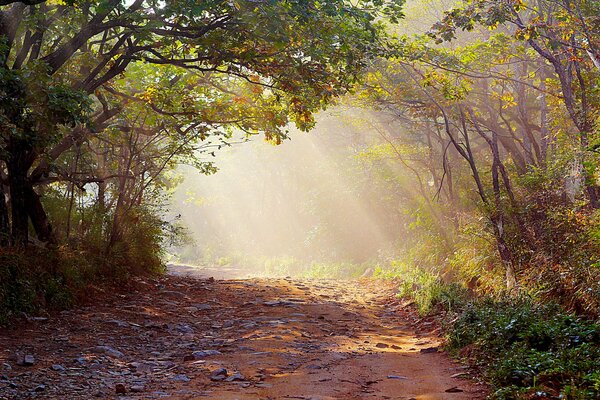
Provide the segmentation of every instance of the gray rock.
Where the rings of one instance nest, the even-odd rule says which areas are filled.
[[[129,327],[129,323],[125,322],[126,321],[116,320],[110,320],[106,322],[109,323],[114,324],[120,327]]]
[[[178,381],[184,382],[188,382],[191,380],[187,375],[183,374],[178,374],[173,377],[173,380]]]
[[[211,356],[215,356],[223,354],[220,351],[216,350],[209,349],[207,350],[201,350],[195,351],[191,354],[197,359],[199,359]]]
[[[65,367],[59,364],[53,364],[51,367],[52,370],[55,371],[65,371],[66,369]]]
[[[144,391],[144,386],[140,385],[135,385],[130,387],[130,391],[134,393],[140,393]]]
[[[218,368],[211,373],[210,378],[213,381],[221,381],[225,380],[228,376],[228,371],[224,368]]]
[[[124,353],[113,348],[109,346],[105,346],[103,345],[101,346],[97,346],[91,349],[91,352],[99,354],[103,354],[113,358],[121,359],[125,357]]]
[[[20,363],[20,365],[25,366],[31,366],[35,364],[35,357],[32,355],[31,355],[27,354],[29,355],[24,355]]]
[[[236,372],[225,379],[226,382],[240,381],[244,381],[246,380],[244,376],[241,374],[242,373]]]
[[[174,328],[175,331],[186,334],[190,333],[194,333],[194,330],[189,325],[183,324],[177,324]]]

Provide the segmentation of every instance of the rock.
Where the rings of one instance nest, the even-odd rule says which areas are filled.
[[[184,382],[188,382],[191,380],[187,375],[183,374],[178,374],[173,377],[173,380],[178,381]]]
[[[67,369],[63,366],[59,364],[54,364],[51,366],[51,370],[56,371],[61,371],[61,372],[66,370]]]
[[[420,350],[420,353],[437,353],[438,351],[438,347],[427,347],[429,348],[424,348]]]
[[[186,334],[191,333],[193,334],[194,332],[193,327],[192,329],[189,325],[183,324],[177,324],[174,328],[175,331]]]
[[[388,348],[389,346],[387,344],[379,342],[379,343],[376,344],[376,347],[379,348]]]
[[[200,303],[198,304],[194,304],[193,307],[200,311],[201,310],[208,310],[212,308],[213,307],[209,304],[205,303]]]
[[[263,302],[263,305],[271,307],[280,306],[293,306],[296,304],[292,301],[280,300],[276,300],[272,301],[267,301]]]
[[[450,393],[458,393],[463,392],[463,390],[457,387],[452,387],[450,388],[445,390],[445,392]]]
[[[400,346],[396,345],[392,345],[391,348],[396,350],[400,350],[403,348]]]
[[[127,390],[124,384],[120,383],[117,383],[115,386],[115,392],[118,394],[124,394],[128,391]]]
[[[221,381],[226,379],[228,375],[227,369],[223,368],[218,368],[211,373],[210,378],[213,381]]]
[[[144,391],[144,386],[140,385],[135,385],[130,387],[130,391],[134,393],[140,393]]]
[[[114,324],[120,327],[129,327],[129,323],[125,322],[126,321],[116,320],[111,320],[106,322],[109,323]]]
[[[99,354],[103,354],[113,358],[121,359],[125,357],[124,353],[113,348],[109,346],[100,345],[102,346],[97,346],[91,349],[91,352]]]
[[[192,354],[195,359],[200,359],[211,356],[215,356],[223,354],[220,352],[221,351],[208,349],[209,350],[202,350],[194,351]]]
[[[407,377],[398,375],[389,375],[388,374],[387,379],[398,379],[403,380],[408,379]]]
[[[78,357],[74,359],[73,358],[73,362],[82,366],[86,364],[87,361],[85,357]]]
[[[32,355],[27,354],[29,355],[24,355],[22,359],[20,360],[19,364],[23,366],[33,366],[35,363],[35,357]]]
[[[242,373],[236,372],[225,379],[226,382],[241,381],[245,381],[245,377],[241,374]]]
[[[41,392],[45,391],[46,387],[44,384],[42,384],[38,385],[35,389],[34,388],[35,392]]]
[[[154,366],[148,363],[140,362],[133,362],[129,364],[130,369],[135,370],[135,372],[145,373],[146,372],[152,372]]]

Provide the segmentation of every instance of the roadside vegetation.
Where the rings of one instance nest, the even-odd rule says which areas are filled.
[[[399,285],[398,296],[413,301],[418,314],[438,317],[446,337],[446,348],[457,357],[466,362],[492,385],[491,399],[596,399],[600,394],[600,323],[591,318],[578,315],[554,302],[549,302],[525,293],[509,296],[500,292],[490,294],[476,295],[458,284],[444,282],[440,275],[416,269],[395,267],[387,270],[378,270],[376,276],[397,281]]]
[[[597,399],[600,395],[599,345],[600,289],[600,3],[596,0],[468,0],[464,1],[388,0],[274,1],[36,0],[24,2],[0,0],[0,323],[72,306],[102,285],[119,285],[134,275],[162,273],[167,260],[253,267],[257,275],[344,278],[367,276],[398,280],[399,295],[413,300],[419,313],[444,313],[449,348],[476,365],[494,386],[496,399],[524,398]],[[219,169],[219,156],[230,155],[250,141],[259,142],[242,163]],[[207,184],[209,178],[222,184],[219,191]],[[303,134],[314,129],[322,134]]]

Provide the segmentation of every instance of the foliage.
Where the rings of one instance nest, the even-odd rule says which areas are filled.
[[[384,270],[380,267],[376,269],[374,274],[375,278],[392,279],[399,281],[398,297],[410,299],[414,301],[420,314],[424,315],[433,312],[434,310],[455,311],[464,305],[468,297],[466,289],[458,284],[452,282],[448,283],[444,282],[438,273],[414,267],[398,261],[392,261],[390,267]]]
[[[232,142],[260,134],[275,144],[287,138],[290,124],[305,132],[314,126],[314,115],[352,88],[369,61],[380,54],[385,25],[378,20],[385,16],[396,23],[401,16],[401,1],[366,0],[351,4],[341,0],[325,2],[315,1],[157,1],[86,0],[80,1],[2,2],[0,14],[0,251],[18,252],[36,243],[54,251],[87,255],[93,277],[105,276],[107,280],[127,278],[131,274],[162,271],[166,236],[180,229],[163,221],[169,195],[179,180],[172,172],[178,164],[188,163],[207,175],[217,171],[212,160],[216,152]],[[26,270],[22,279],[9,270],[5,278],[21,285],[24,297],[39,290],[26,288],[33,281]],[[39,279],[58,291],[70,285],[51,275]],[[9,306],[16,310],[31,301],[15,299]],[[23,268],[37,270],[24,261]]]
[[[497,390],[492,397],[499,399],[513,399],[537,397],[575,399],[596,399],[600,393],[598,383],[598,374],[600,370],[600,325],[577,317],[552,304],[541,305],[526,298],[495,300],[488,296],[471,304],[463,310],[449,329],[448,338],[448,348],[471,355],[470,361],[485,371],[486,376]]]

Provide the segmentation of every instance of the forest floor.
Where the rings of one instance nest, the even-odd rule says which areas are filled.
[[[452,361],[438,348],[440,341],[435,321],[418,318],[411,309],[393,295],[394,285],[385,282],[282,279],[214,279],[205,277],[215,271],[199,271],[182,267],[161,278],[138,278],[127,287],[112,291],[90,293],[88,304],[44,318],[30,318],[0,332],[0,399],[87,399],[91,398],[250,399],[480,399],[485,397],[486,387],[468,378],[468,370]]]

